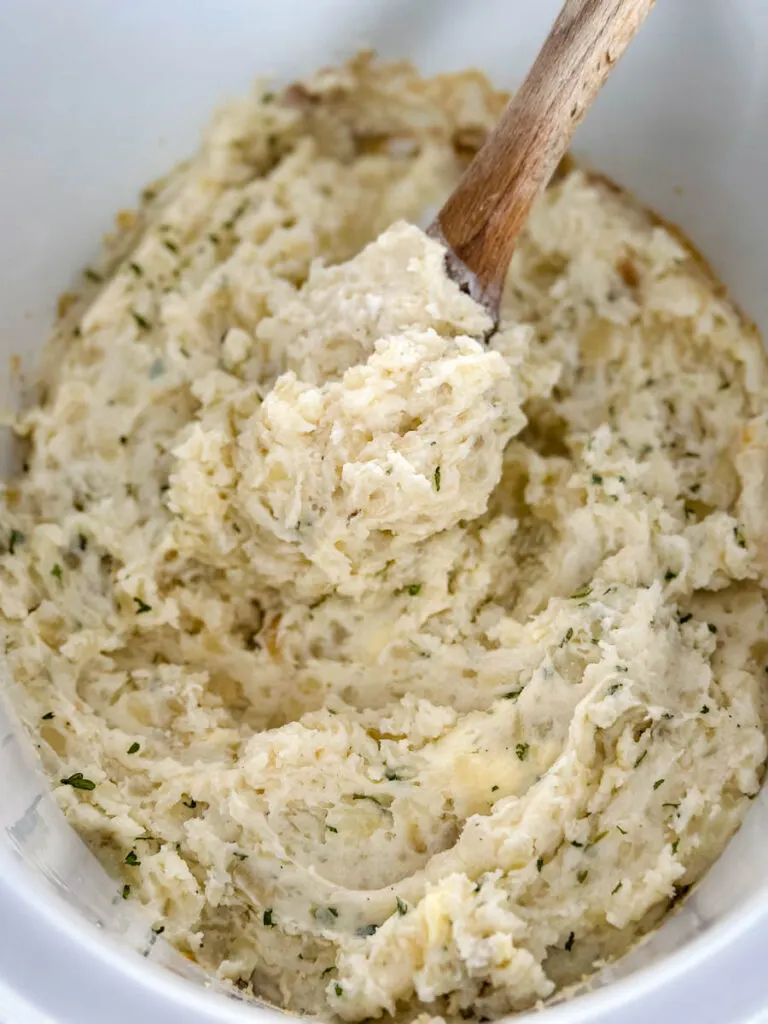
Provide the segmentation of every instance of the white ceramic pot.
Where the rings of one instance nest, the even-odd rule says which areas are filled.
[[[479,65],[500,85],[518,83],[555,14],[559,0],[195,0],[1,0],[0,10],[0,356],[22,355],[25,366],[33,366],[52,317],[56,297],[97,252],[98,240],[119,208],[131,205],[141,185],[191,150],[211,109],[222,97],[244,91],[255,74],[268,71],[284,81],[371,44],[386,56],[410,56],[425,72]],[[768,332],[768,204],[768,4],[763,0],[662,0],[578,133],[575,151],[685,230],[711,261],[744,309]],[[28,743],[0,708],[0,1019],[6,1024],[248,1024],[279,1016],[213,990],[186,960],[150,935],[67,825],[48,795]],[[600,975],[595,990],[537,1016],[537,1024],[568,1022],[737,1024],[768,1019],[768,800],[765,791],[723,857],[683,909],[629,957]],[[7,372],[0,389],[8,394],[17,384]]]

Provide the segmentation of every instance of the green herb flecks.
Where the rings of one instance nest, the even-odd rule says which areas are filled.
[[[55,715],[53,711],[49,711],[41,716],[41,719],[45,721],[52,720],[54,719]]]
[[[131,309],[131,314],[138,327],[142,330],[151,330],[151,323],[141,314]]]
[[[136,613],[137,615],[147,613],[152,610],[152,606],[146,603],[139,597],[134,597],[133,599],[137,606]]]
[[[559,647],[562,648],[569,643],[572,638],[573,638],[574,632],[573,628],[569,627],[559,644]]]
[[[264,926],[269,927],[275,927],[276,923],[274,920],[272,908],[266,908],[263,912],[262,919]]]
[[[352,799],[357,801],[364,800],[370,801],[381,807],[385,806],[384,805],[379,798],[373,795],[368,794],[354,793],[352,795]]]
[[[569,952],[573,949],[575,938],[575,934],[572,930],[569,935],[565,943],[564,947],[565,951]]]
[[[530,749],[530,745],[527,743],[521,743],[516,744],[515,749],[516,755],[520,761],[524,761],[526,759]]]
[[[76,772],[68,777],[59,779],[62,785],[68,785],[75,789],[86,791],[91,791],[95,789],[96,785],[94,781],[84,777],[82,772]]]
[[[144,273],[143,269],[140,264],[133,261],[129,261],[128,266],[135,276],[138,278],[142,277]]]
[[[396,898],[396,904],[397,912],[400,916],[404,916],[407,913],[408,909],[406,902],[398,896]]]
[[[133,754],[137,753],[140,749],[140,745],[138,742],[134,742],[128,747],[127,752],[129,754]]]
[[[59,564],[55,564],[51,570],[51,575],[60,582],[62,579],[63,572],[62,568]]]
[[[569,598],[573,600],[582,599],[588,597],[592,592],[592,587],[587,587],[571,594]]]
[[[417,596],[421,591],[422,587],[422,583],[414,583],[407,585],[405,589],[409,596]]]
[[[179,248],[177,244],[172,241],[168,239],[163,239],[162,245],[169,251],[174,254],[178,254]]]
[[[647,756],[648,752],[647,750],[644,750],[636,760],[634,764],[634,769],[640,766]]]
[[[435,470],[433,475],[435,490],[440,493],[441,485],[441,467],[438,465]]]
[[[701,706],[700,713],[700,714],[704,715],[709,713],[710,709],[709,705],[705,704]]]
[[[376,933],[379,926],[376,924],[370,923],[357,928],[355,934],[359,937],[368,937]]]
[[[619,892],[623,885],[623,881],[619,881],[618,883],[611,892],[611,895],[614,895]]]
[[[9,538],[8,551],[12,556],[15,552],[16,548],[24,542],[25,536],[22,532],[17,529],[11,529]]]
[[[653,784],[653,789],[654,791],[661,787],[666,779],[662,778],[661,778],[656,780]]]
[[[103,279],[101,274],[100,274],[92,268],[86,267],[83,271],[83,276],[88,280],[94,283],[100,283]]]
[[[583,884],[586,880],[589,874],[588,869],[584,869],[577,872],[576,876],[578,884]]]
[[[603,482],[603,476],[597,473],[592,473],[591,480],[594,485],[601,485]]]
[[[129,866],[136,867],[134,866],[139,866],[141,862],[138,857],[135,851],[131,849],[125,858],[125,863]]]

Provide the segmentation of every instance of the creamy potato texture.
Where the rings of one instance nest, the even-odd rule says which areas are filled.
[[[766,752],[766,508],[768,504],[768,376],[761,342],[682,245],[625,197],[578,169],[563,171],[537,204],[510,267],[499,330],[486,344],[487,316],[444,276],[442,249],[412,225],[445,196],[505,102],[476,74],[421,81],[411,69],[361,59],[276,95],[259,91],[216,117],[198,154],[152,190],[65,312],[47,351],[40,400],[18,423],[28,446],[24,471],[4,489],[0,608],[16,703],[38,746],[62,810],[162,936],[237,988],[297,1011],[354,1021],[386,1014],[490,1018],[535,1004],[624,950],[658,921],[717,857],[759,789]]]

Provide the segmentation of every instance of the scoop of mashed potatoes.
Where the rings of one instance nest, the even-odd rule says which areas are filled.
[[[768,377],[762,344],[681,242],[616,190],[577,169],[564,170],[538,202],[510,266],[499,329],[486,344],[487,315],[444,276],[442,248],[411,224],[444,197],[505,103],[477,73],[423,81],[407,66],[359,60],[276,95],[261,90],[216,117],[196,157],[149,191],[60,321],[43,364],[41,398],[17,425],[28,446],[23,474],[4,488],[0,612],[16,701],[37,743],[64,813],[162,937],[236,987],[291,1010],[355,1021],[387,1014],[489,1019],[533,1005],[624,951],[663,917],[720,853],[759,789],[766,755]]]

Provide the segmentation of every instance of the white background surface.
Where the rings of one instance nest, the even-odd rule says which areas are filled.
[[[163,0],[0,0],[0,365],[14,351],[33,363],[53,312],[56,297],[96,253],[99,237],[120,207],[131,206],[141,186],[194,147],[200,128],[216,103],[247,88],[255,73],[271,72],[284,81],[373,43],[385,56],[412,56],[425,72],[480,65],[501,85],[518,83],[560,4],[555,0]],[[768,0],[662,0],[578,134],[576,151],[689,231],[753,318],[768,327],[768,209]],[[82,924],[73,910],[20,862],[0,834],[0,1021],[4,1024],[203,1024],[215,1021],[267,1021],[268,1015],[196,988],[113,946],[112,938]],[[657,958],[658,964],[583,999],[535,1018],[541,1024],[560,1022],[738,1024],[768,1019],[768,809],[761,799],[744,829],[695,899],[635,959]],[[21,773],[14,740],[5,750],[0,730],[0,822],[13,822],[14,772]],[[71,881],[93,870],[86,860],[63,877],[81,903],[90,899],[89,884]],[[132,940],[138,927],[101,911],[95,916]],[[94,886],[103,900],[106,880],[98,875]],[[62,825],[47,808],[52,835]]]

